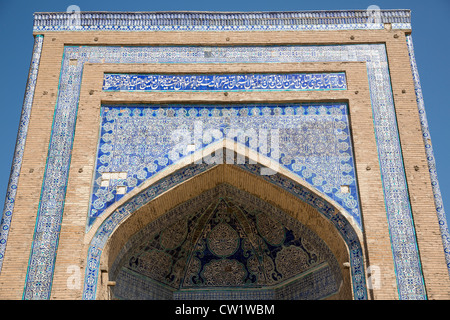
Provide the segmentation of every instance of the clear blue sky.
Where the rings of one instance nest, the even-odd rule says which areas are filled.
[[[33,45],[32,26],[34,12],[65,12],[68,5],[78,5],[82,11],[167,11],[171,10],[216,11],[291,11],[310,10],[365,9],[371,5],[376,5],[383,9],[411,9],[413,36],[417,61],[436,160],[440,185],[447,216],[450,217],[450,167],[447,163],[447,159],[450,155],[449,141],[450,135],[450,100],[447,96],[450,90],[450,64],[448,58],[450,51],[449,35],[447,29],[450,16],[450,0],[388,0],[340,0],[317,0],[311,1],[293,0],[259,1],[233,0],[219,1],[191,0],[151,1],[147,0],[119,1],[54,0],[24,1],[0,0],[0,32],[1,36],[0,49],[1,72],[0,83],[0,106],[1,110],[0,125],[1,146],[0,159],[0,208],[2,212],[15,144]]]

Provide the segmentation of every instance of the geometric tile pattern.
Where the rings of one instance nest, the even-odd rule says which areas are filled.
[[[110,31],[281,31],[304,30],[327,30],[384,29],[384,23],[390,23],[393,29],[411,29],[411,14],[409,10],[360,10],[326,11],[272,12],[186,12],[128,12],[106,13],[102,12],[38,13],[34,15],[33,31],[97,31],[101,30]]]
[[[359,61],[366,62],[381,173],[385,197],[385,202],[400,299],[425,299],[426,297],[417,246],[399,140],[385,46],[381,44],[354,44],[356,45],[310,46],[254,46],[212,47],[184,46],[168,47],[161,46],[149,47],[66,46],[61,71],[60,84],[55,112],[48,157],[37,218],[35,241],[30,257],[29,268],[24,293],[26,299],[49,299],[64,201],[72,143],[74,135],[79,93],[82,76],[82,70],[84,62],[97,63],[231,63],[332,62]],[[69,63],[72,58],[78,60],[76,65]]]

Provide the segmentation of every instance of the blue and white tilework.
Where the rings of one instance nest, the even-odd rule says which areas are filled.
[[[160,75],[130,74],[104,74],[103,89],[105,91],[269,91],[300,91],[323,90],[343,90],[347,89],[345,73],[340,73],[284,74],[246,74],[200,75],[193,74],[189,75]]]
[[[112,204],[121,198],[124,194],[118,194],[117,189],[121,185],[127,193],[154,175],[172,164],[182,161],[191,154],[201,150],[210,145],[229,138],[275,161],[307,182],[312,186],[338,203],[352,216],[358,227],[362,229],[349,125],[347,105],[343,103],[335,104],[225,105],[130,105],[103,106],[101,113],[102,119],[88,227]],[[273,145],[273,131],[277,131],[278,142]],[[341,186],[345,186],[349,190],[342,193]],[[189,145],[194,146],[190,151]]]
[[[443,202],[438,180],[435,159],[432,145],[430,132],[426,115],[424,102],[417,65],[415,58],[412,36],[409,33],[406,37],[411,63],[412,73],[415,86],[415,90],[419,112],[420,119],[423,136],[427,158],[434,197],[435,205],[444,247],[444,251],[450,276],[450,236]]]
[[[49,299],[53,270],[53,265],[57,247],[57,241],[62,215],[72,143],[74,133],[83,64],[87,62],[94,63],[230,63],[335,62],[358,61],[366,62],[376,137],[384,189],[386,210],[391,237],[391,241],[400,299],[426,299],[418,249],[416,242],[399,140],[385,46],[381,44],[361,44],[355,45],[311,46],[257,46],[209,47],[182,46],[170,47],[137,47],[66,46],[64,53],[58,97],[49,149],[49,156],[44,179],[36,228],[35,244],[31,253],[27,281],[23,296],[28,299]],[[77,65],[69,64],[69,59],[77,59]],[[44,265],[48,267],[45,272],[41,272]],[[40,250],[41,245],[47,250]]]
[[[31,63],[28,78],[23,104],[21,117],[18,132],[16,144],[10,176],[1,223],[0,236],[0,270],[1,272],[10,226],[14,208],[15,199],[22,161],[23,154],[27,135],[27,131],[30,117],[38,71],[44,36],[40,35],[36,35],[34,41],[34,45]]]
[[[411,14],[409,10],[381,10],[376,8],[371,10],[320,11],[286,12],[158,12],[116,12],[112,13],[96,12],[48,13],[35,13],[33,30],[37,32],[42,31],[156,31],[284,31],[307,30],[351,30],[360,29],[364,30],[383,29],[385,23],[390,23],[393,29],[411,29]]]

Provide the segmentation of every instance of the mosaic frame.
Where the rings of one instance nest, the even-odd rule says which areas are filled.
[[[216,27],[223,24],[224,20],[210,13],[200,14],[194,16],[190,13],[190,21],[195,21],[200,22],[198,28],[181,28],[175,23],[176,19],[186,19],[181,12],[179,17],[174,13],[157,13],[158,16],[147,18],[144,17],[140,20],[149,21],[156,25],[161,25],[160,21],[166,21],[169,28],[162,27],[158,30],[200,30],[205,31],[214,30],[218,31],[239,30],[245,31],[258,30],[334,30],[357,29],[380,29],[384,28],[384,23],[390,23],[393,29],[401,28],[402,29],[410,29],[410,14],[409,10],[382,10],[380,16],[381,20],[380,23],[368,24],[366,19],[370,18],[362,12],[354,11],[332,12],[320,12],[309,15],[309,13],[291,13],[283,15],[285,13],[258,13],[253,16],[250,14],[238,14],[234,17],[227,14],[224,21],[229,21],[234,19],[240,22],[228,27]],[[65,14],[48,14],[50,15],[38,14],[35,15],[35,31],[90,30],[127,30],[125,31],[154,30],[146,26],[146,22],[138,26],[130,24],[130,21],[136,20],[136,14],[130,15],[124,14],[116,16],[112,13],[108,23],[103,23],[106,13],[84,13],[80,15],[80,25],[71,25],[67,24],[68,19],[73,16]],[[436,205],[442,233],[447,261],[449,253],[448,246],[448,228],[442,223],[442,218],[445,214],[441,205],[441,197],[436,175],[433,168],[435,168],[431,145],[427,139],[425,142]],[[417,295],[411,293],[408,289],[408,281],[412,281],[416,283],[423,283],[421,272],[416,269],[411,276],[403,273],[401,263],[394,254],[396,266],[400,298],[426,298],[426,293],[421,293]],[[412,43],[412,39],[407,37],[407,41],[411,59],[411,66],[415,83],[417,99],[419,106],[419,113],[421,117],[424,139],[429,137],[428,127],[425,121],[425,115],[423,105],[423,100],[416,66],[413,54]],[[414,233],[410,208],[400,208],[402,214],[398,216],[388,210],[388,219],[398,219],[398,221],[405,221],[409,224],[408,231]],[[53,269],[51,267],[42,273],[41,271],[42,280],[45,288],[42,291],[36,298],[44,298],[50,296],[51,281]],[[64,150],[56,150],[62,156],[54,159],[50,159],[46,166],[54,166],[63,169],[62,177],[64,181]],[[251,23],[251,19],[259,19],[263,21],[268,18],[274,17],[279,18],[279,22],[275,23],[273,27],[265,24]],[[402,165],[393,169],[397,170],[396,175],[390,178],[397,178],[404,183],[404,169]],[[52,225],[59,226],[58,217],[58,213],[47,217],[47,223]],[[393,243],[393,252],[404,252],[398,246],[398,239],[394,232],[391,240]],[[377,143],[380,147],[385,136],[386,132],[380,129],[377,133]],[[420,262],[418,255],[416,240],[414,238],[415,248],[409,249],[415,261]],[[297,24],[286,26],[285,19],[293,18],[300,19]],[[40,257],[47,261],[54,258],[51,252],[47,252]],[[37,264],[31,263],[33,254],[30,255],[30,266],[31,274],[36,271]],[[56,129],[52,133],[52,141],[59,129],[59,118],[56,118]],[[16,153],[14,159],[14,163],[21,162],[22,156]],[[43,234],[59,233],[58,228],[52,231],[48,230],[44,230]],[[220,22],[213,24],[213,28],[204,27],[215,19]],[[71,97],[58,94],[58,103],[61,102],[60,98],[69,98],[65,103],[70,100]],[[396,129],[396,124],[391,117],[388,121],[388,125],[394,125]],[[15,192],[11,192],[11,195],[7,196],[13,203]],[[37,226],[42,221],[43,217],[38,213]],[[78,81],[75,76],[74,93],[70,94],[77,95],[76,81]],[[382,65],[381,69],[387,68],[387,62],[379,61]],[[377,80],[372,78],[375,75],[369,73],[369,82]],[[71,148],[71,143],[64,142],[64,148]],[[372,103],[377,100],[377,96],[371,95]],[[407,188],[401,190],[402,194],[407,196]],[[352,53],[348,53],[347,59],[352,61]],[[25,139],[18,138],[17,144],[19,145],[19,140],[24,143]],[[92,62],[99,62],[94,56]],[[5,209],[2,223],[5,223]],[[389,226],[394,226],[394,220],[392,220]],[[401,148],[400,151],[400,157],[396,159],[401,161]],[[393,135],[398,139],[398,132]],[[33,89],[29,91],[27,86],[27,93],[35,90]],[[53,247],[55,255],[57,247]],[[367,45],[369,51],[372,45]],[[74,76],[77,70],[72,70]],[[26,285],[24,292],[24,298],[27,287]],[[10,182],[9,191],[13,183]],[[390,227],[391,231],[395,231],[395,226],[393,229]],[[38,36],[36,38],[43,38],[43,36]],[[26,127],[22,132],[26,133]],[[357,18],[363,20],[352,20]],[[382,77],[386,75],[381,72]],[[389,183],[388,179],[383,181]],[[73,110],[65,111],[68,112],[73,112]],[[391,97],[386,97],[390,101]],[[71,123],[74,127],[75,122]],[[389,209],[389,202],[387,206]]]
[[[248,48],[232,47],[211,48],[212,54],[208,59],[200,54],[188,58],[183,58],[187,51],[186,47],[124,47],[120,48],[96,47],[74,47],[66,46],[61,73],[61,81],[70,81],[72,90],[59,92],[55,118],[50,145],[49,156],[38,215],[36,231],[49,236],[42,237],[53,243],[57,242],[63,209],[56,199],[62,196],[54,193],[55,190],[65,190],[66,178],[61,177],[67,174],[71,144],[73,139],[82,66],[84,62],[99,63],[106,54],[108,63],[126,63],[137,62],[135,54],[140,51],[139,59],[148,63],[154,62],[159,63],[166,61],[166,54],[174,50],[179,50],[175,63],[230,62],[266,62],[365,61],[367,65],[377,143],[381,166],[389,226],[400,299],[426,299],[426,297],[412,217],[398,135],[385,44],[363,44],[365,45],[279,46],[266,47],[262,50],[255,46],[251,47],[251,51],[260,50],[261,55],[256,58],[245,58]],[[50,251],[42,252],[37,250],[30,253],[30,265],[23,298],[49,299],[53,270],[53,263],[57,248],[54,244],[49,246]],[[408,227],[401,229],[409,235],[407,241],[413,245],[406,247],[402,245],[402,238],[398,236],[400,223]],[[40,260],[47,261],[48,271],[43,272],[36,262]],[[43,206],[51,205],[52,212],[40,215]],[[70,58],[79,58],[78,66],[68,66]],[[281,57],[275,53],[278,48],[283,48],[289,52]],[[189,47],[188,51],[195,50],[202,52],[205,47]],[[238,58],[231,58],[236,50],[241,50]],[[410,260],[398,259],[399,254],[410,257]],[[66,137],[65,142],[54,140],[62,135]],[[388,155],[393,161],[383,161]],[[33,285],[39,287],[38,291],[32,290]],[[400,208],[397,203],[404,203]]]

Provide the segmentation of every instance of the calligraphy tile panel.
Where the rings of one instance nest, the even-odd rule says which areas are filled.
[[[345,73],[333,73],[307,74],[309,73],[293,74],[289,73],[283,74],[232,74],[216,75],[212,74],[198,75],[193,74],[187,75],[161,75],[157,74],[153,75],[135,74],[104,74],[103,91],[264,91],[268,90],[293,91],[326,90],[343,90],[347,89]]]

